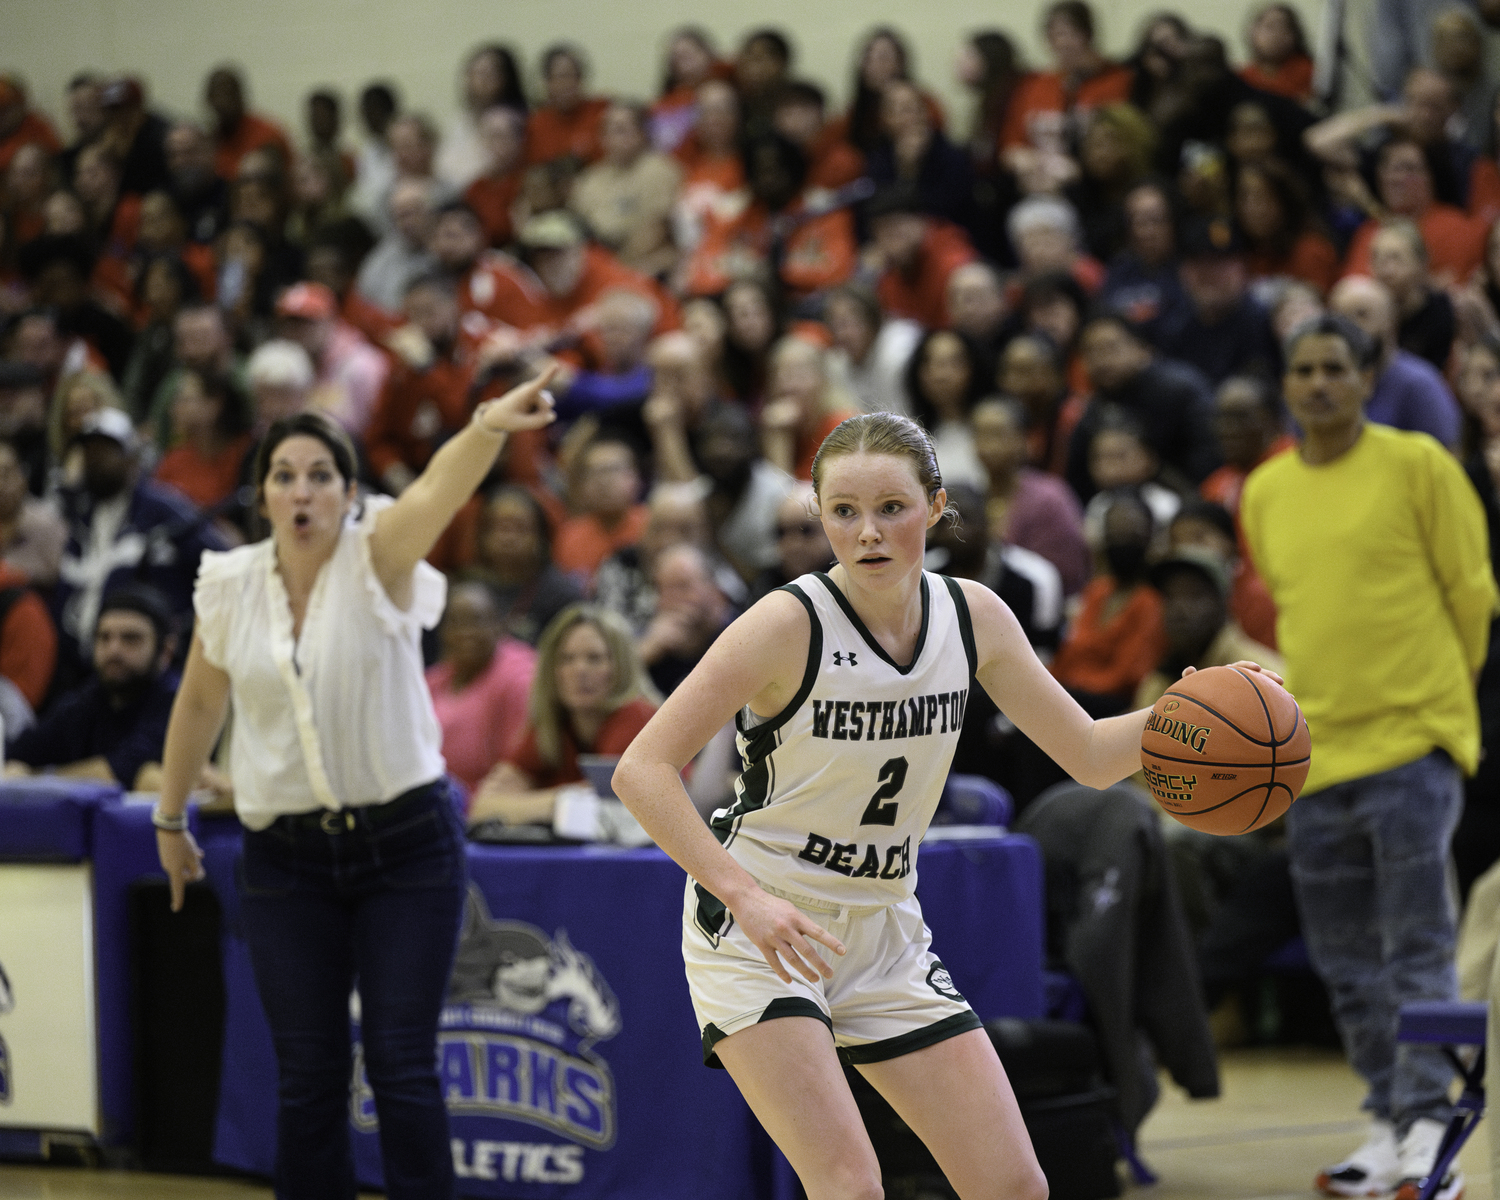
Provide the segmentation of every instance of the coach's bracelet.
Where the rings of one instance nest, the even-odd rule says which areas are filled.
[[[151,812],[151,821],[156,828],[170,832],[187,832],[189,825],[189,821],[186,812],[173,816],[162,812],[159,802],[153,805]]]

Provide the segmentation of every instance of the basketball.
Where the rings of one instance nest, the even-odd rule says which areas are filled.
[[[1242,834],[1260,828],[1283,814],[1297,797],[1310,768],[1310,732],[1294,698],[1263,673],[1224,666],[1203,669],[1175,682],[1153,706],[1142,737],[1141,758],[1147,783],[1159,803],[1173,818],[1191,828],[1216,835]]]

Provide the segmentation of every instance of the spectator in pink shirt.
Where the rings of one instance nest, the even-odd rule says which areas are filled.
[[[488,584],[478,581],[456,583],[451,589],[439,631],[443,658],[425,673],[443,736],[442,749],[450,773],[464,784],[471,796],[496,763],[513,755],[527,724],[528,700],[537,655],[530,646],[504,633],[499,605]]]
[[[389,371],[389,360],[338,314],[338,303],[333,291],[320,283],[300,282],[286,289],[275,305],[281,335],[303,346],[314,364],[315,378],[310,404],[327,412],[354,437],[363,438]]]

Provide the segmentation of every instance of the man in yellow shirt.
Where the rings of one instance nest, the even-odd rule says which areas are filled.
[[[1304,793],[1287,817],[1293,878],[1311,959],[1329,988],[1346,1051],[1369,1087],[1364,1106],[1374,1118],[1369,1139],[1352,1156],[1321,1171],[1316,1184],[1326,1195],[1416,1198],[1448,1119],[1451,1068],[1436,1048],[1396,1044],[1397,1014],[1403,1002],[1456,998],[1454,955],[1456,917],[1444,883],[1449,844],[1462,808],[1462,775],[1476,770],[1480,743],[1474,677],[1484,659],[1496,596],[1482,505],[1461,468],[1433,438],[1366,422],[1363,409],[1372,389],[1375,348],[1370,338],[1341,317],[1327,314],[1304,323],[1288,338],[1284,390],[1289,410],[1304,432],[1297,446],[1257,468],[1246,482],[1240,515],[1253,558],[1276,603],[1278,639],[1288,686],[1298,697],[1312,734],[1312,764]],[[1462,1194],[1463,1176],[1454,1168],[1435,1194],[1442,1200]]]

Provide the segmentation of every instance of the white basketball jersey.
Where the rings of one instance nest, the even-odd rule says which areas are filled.
[[[784,588],[804,603],[812,623],[807,665],[799,692],[781,713],[757,724],[747,708],[737,719],[737,743],[745,768],[737,782],[735,803],[715,814],[712,828],[733,857],[760,881],[806,897],[838,905],[892,904],[914,893],[916,851],[939,801],[961,728],[976,656],[969,609],[957,582],[925,571],[921,578],[922,621],[912,663],[900,668],[868,631],[837,585],[824,573],[804,575]]]

